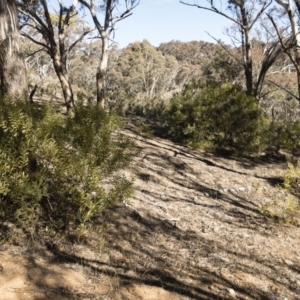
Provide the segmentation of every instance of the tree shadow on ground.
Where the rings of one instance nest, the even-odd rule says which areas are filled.
[[[188,159],[194,160],[195,162],[199,162],[204,163],[208,166],[215,167],[220,169],[226,171],[241,175],[249,175],[249,173],[231,168],[223,164],[217,162],[223,159],[235,162],[240,165],[243,169],[250,170],[255,168],[255,166],[263,165],[265,166],[274,164],[281,165],[286,165],[287,160],[285,155],[280,154],[276,155],[270,154],[265,154],[258,157],[248,157],[224,156],[218,155],[214,153],[208,152],[199,152],[189,149],[178,144],[172,144],[167,140],[161,140],[157,144],[157,140],[149,138],[146,139],[136,135],[134,139],[142,141],[146,145],[157,148],[168,153],[167,160],[171,162],[171,164],[173,159],[182,157]],[[283,180],[280,176],[271,178],[257,175],[257,178],[263,179],[268,181],[271,185],[275,185],[282,184]],[[151,155],[152,156],[162,157],[154,152],[153,152]],[[147,158],[148,152],[143,158]],[[144,147],[138,147],[142,150]]]
[[[213,156],[215,160],[219,158],[224,158],[237,161],[245,168],[252,168],[256,165],[261,165],[277,163],[286,163],[287,159],[286,155],[279,152],[269,151],[265,152],[258,156],[256,155],[253,156],[249,155],[238,155],[233,151],[219,151],[217,150],[213,152],[207,151],[203,153],[203,156],[209,157]],[[169,129],[166,120],[162,121],[161,119],[153,119],[141,116],[132,115],[127,118],[128,124],[127,129],[131,131],[136,133],[136,125],[141,124],[148,126],[151,131],[152,131],[153,137],[157,137],[167,141],[172,141],[173,145],[180,147],[178,148],[174,147],[175,156],[179,153],[182,155],[193,152],[191,149],[187,149],[187,151],[183,151],[183,145],[174,140],[169,133]],[[210,161],[205,159],[209,164],[213,162]]]
[[[245,190],[238,192],[235,188],[224,191],[216,186],[214,180],[221,176],[243,176],[248,179],[248,170],[235,170],[222,161],[217,163],[215,158],[197,154],[178,145],[172,145],[166,141],[139,139],[142,151],[140,159],[134,166],[132,171],[139,181],[133,201],[139,202],[137,206],[129,204],[107,209],[94,219],[91,225],[95,231],[105,227],[103,235],[106,245],[99,248],[96,241],[99,237],[94,232],[83,236],[81,243],[86,250],[82,253],[76,245],[68,248],[54,243],[47,243],[47,248],[52,254],[51,263],[64,263],[83,266],[88,274],[99,277],[103,275],[119,279],[119,299],[135,299],[122,292],[129,289],[134,285],[156,287],[172,293],[180,299],[231,299],[235,297],[239,299],[263,299],[268,300],[288,298],[300,294],[300,288],[289,280],[291,273],[296,277],[299,273],[298,266],[286,267],[278,257],[270,257],[268,250],[273,245],[267,243],[274,233],[271,225],[259,208],[259,204],[252,195]],[[277,184],[276,178],[259,176],[259,179],[271,187]],[[254,248],[256,236],[264,237],[262,248]],[[84,254],[88,251],[94,253],[94,257]],[[277,275],[288,280],[279,280]]]
[[[224,248],[222,244],[201,234],[191,231],[183,231],[170,222],[153,217],[148,213],[145,218],[138,212],[126,207],[119,207],[107,210],[98,219],[98,226],[106,225],[108,229],[105,233],[106,250],[110,260],[90,259],[63,251],[54,245],[48,243],[48,250],[52,252],[55,260],[65,263],[76,263],[90,269],[93,274],[104,274],[118,277],[123,287],[129,287],[135,284],[158,287],[189,299],[232,299],[228,291],[233,290],[238,295],[239,299],[276,299],[265,289],[260,289],[252,287],[239,281],[236,277],[231,275],[239,273],[256,274],[261,270],[238,262],[242,258],[251,259],[244,253],[232,249]],[[236,260],[232,261],[221,256],[217,253],[228,253],[234,252]],[[252,260],[258,259],[260,264],[274,272],[268,261],[252,257]],[[87,247],[91,246],[92,241],[87,239],[85,242]],[[268,280],[276,281],[271,272]],[[288,286],[287,288],[294,292],[294,286]],[[283,285],[278,281],[276,285]]]

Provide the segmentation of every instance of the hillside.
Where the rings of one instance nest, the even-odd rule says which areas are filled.
[[[6,300],[53,299],[143,299],[147,300],[154,299],[174,300],[181,299],[300,299],[300,273],[299,250],[300,236],[299,227],[290,224],[300,223],[299,213],[293,207],[293,196],[277,187],[286,168],[286,160],[267,156],[242,160],[217,156],[209,153],[193,151],[158,137],[144,137],[136,133],[134,125],[128,124],[125,134],[130,135],[141,150],[126,175],[135,178],[135,196],[128,202],[105,211],[95,221],[95,227],[101,234],[86,234],[80,242],[58,241],[54,244],[23,240],[15,241],[15,245],[2,245],[0,249],[0,299]]]

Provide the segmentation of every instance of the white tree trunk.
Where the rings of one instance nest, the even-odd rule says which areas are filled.
[[[9,94],[18,96],[23,95],[27,92],[27,86],[25,70],[25,63],[19,48],[19,40],[20,36],[19,32],[17,12],[15,2],[10,0],[0,0],[0,94]]]
[[[291,26],[292,30],[292,34],[294,39],[293,51],[294,53],[294,62],[297,73],[298,97],[300,100],[300,34],[299,29],[297,23],[298,23],[297,16],[296,16],[292,0],[289,0],[286,2],[282,0],[276,0],[277,3],[282,6],[287,13]]]
[[[109,52],[108,47],[109,49],[109,34],[103,31],[102,36],[102,52],[96,78],[97,82],[96,84],[97,86],[97,103],[99,103],[104,109],[105,101],[105,87],[107,71]]]

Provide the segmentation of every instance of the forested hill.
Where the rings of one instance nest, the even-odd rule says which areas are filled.
[[[212,59],[215,53],[217,47],[216,43],[212,43],[201,41],[182,42],[180,41],[169,41],[171,42],[166,42],[159,45],[158,50],[163,52],[164,54],[174,56],[178,62],[191,64],[192,65],[197,65],[201,66]]]

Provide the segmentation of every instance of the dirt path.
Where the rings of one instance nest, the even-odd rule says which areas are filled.
[[[57,246],[48,245],[48,249],[23,245],[14,247],[2,246],[0,253],[0,299],[126,299],[130,300],[145,299],[175,300],[180,299],[300,299],[300,231],[298,227],[275,223],[273,219],[295,223],[300,220],[298,212],[292,210],[293,198],[281,190],[275,187],[286,166],[284,162],[261,160],[254,164],[249,161],[238,161],[191,151],[160,138],[146,139],[128,131],[142,150],[127,175],[135,178],[136,194],[128,203],[106,211],[97,218],[95,227],[103,228],[104,235],[88,235],[81,244],[61,243]],[[268,208],[275,213],[275,218],[266,217],[261,211]]]

